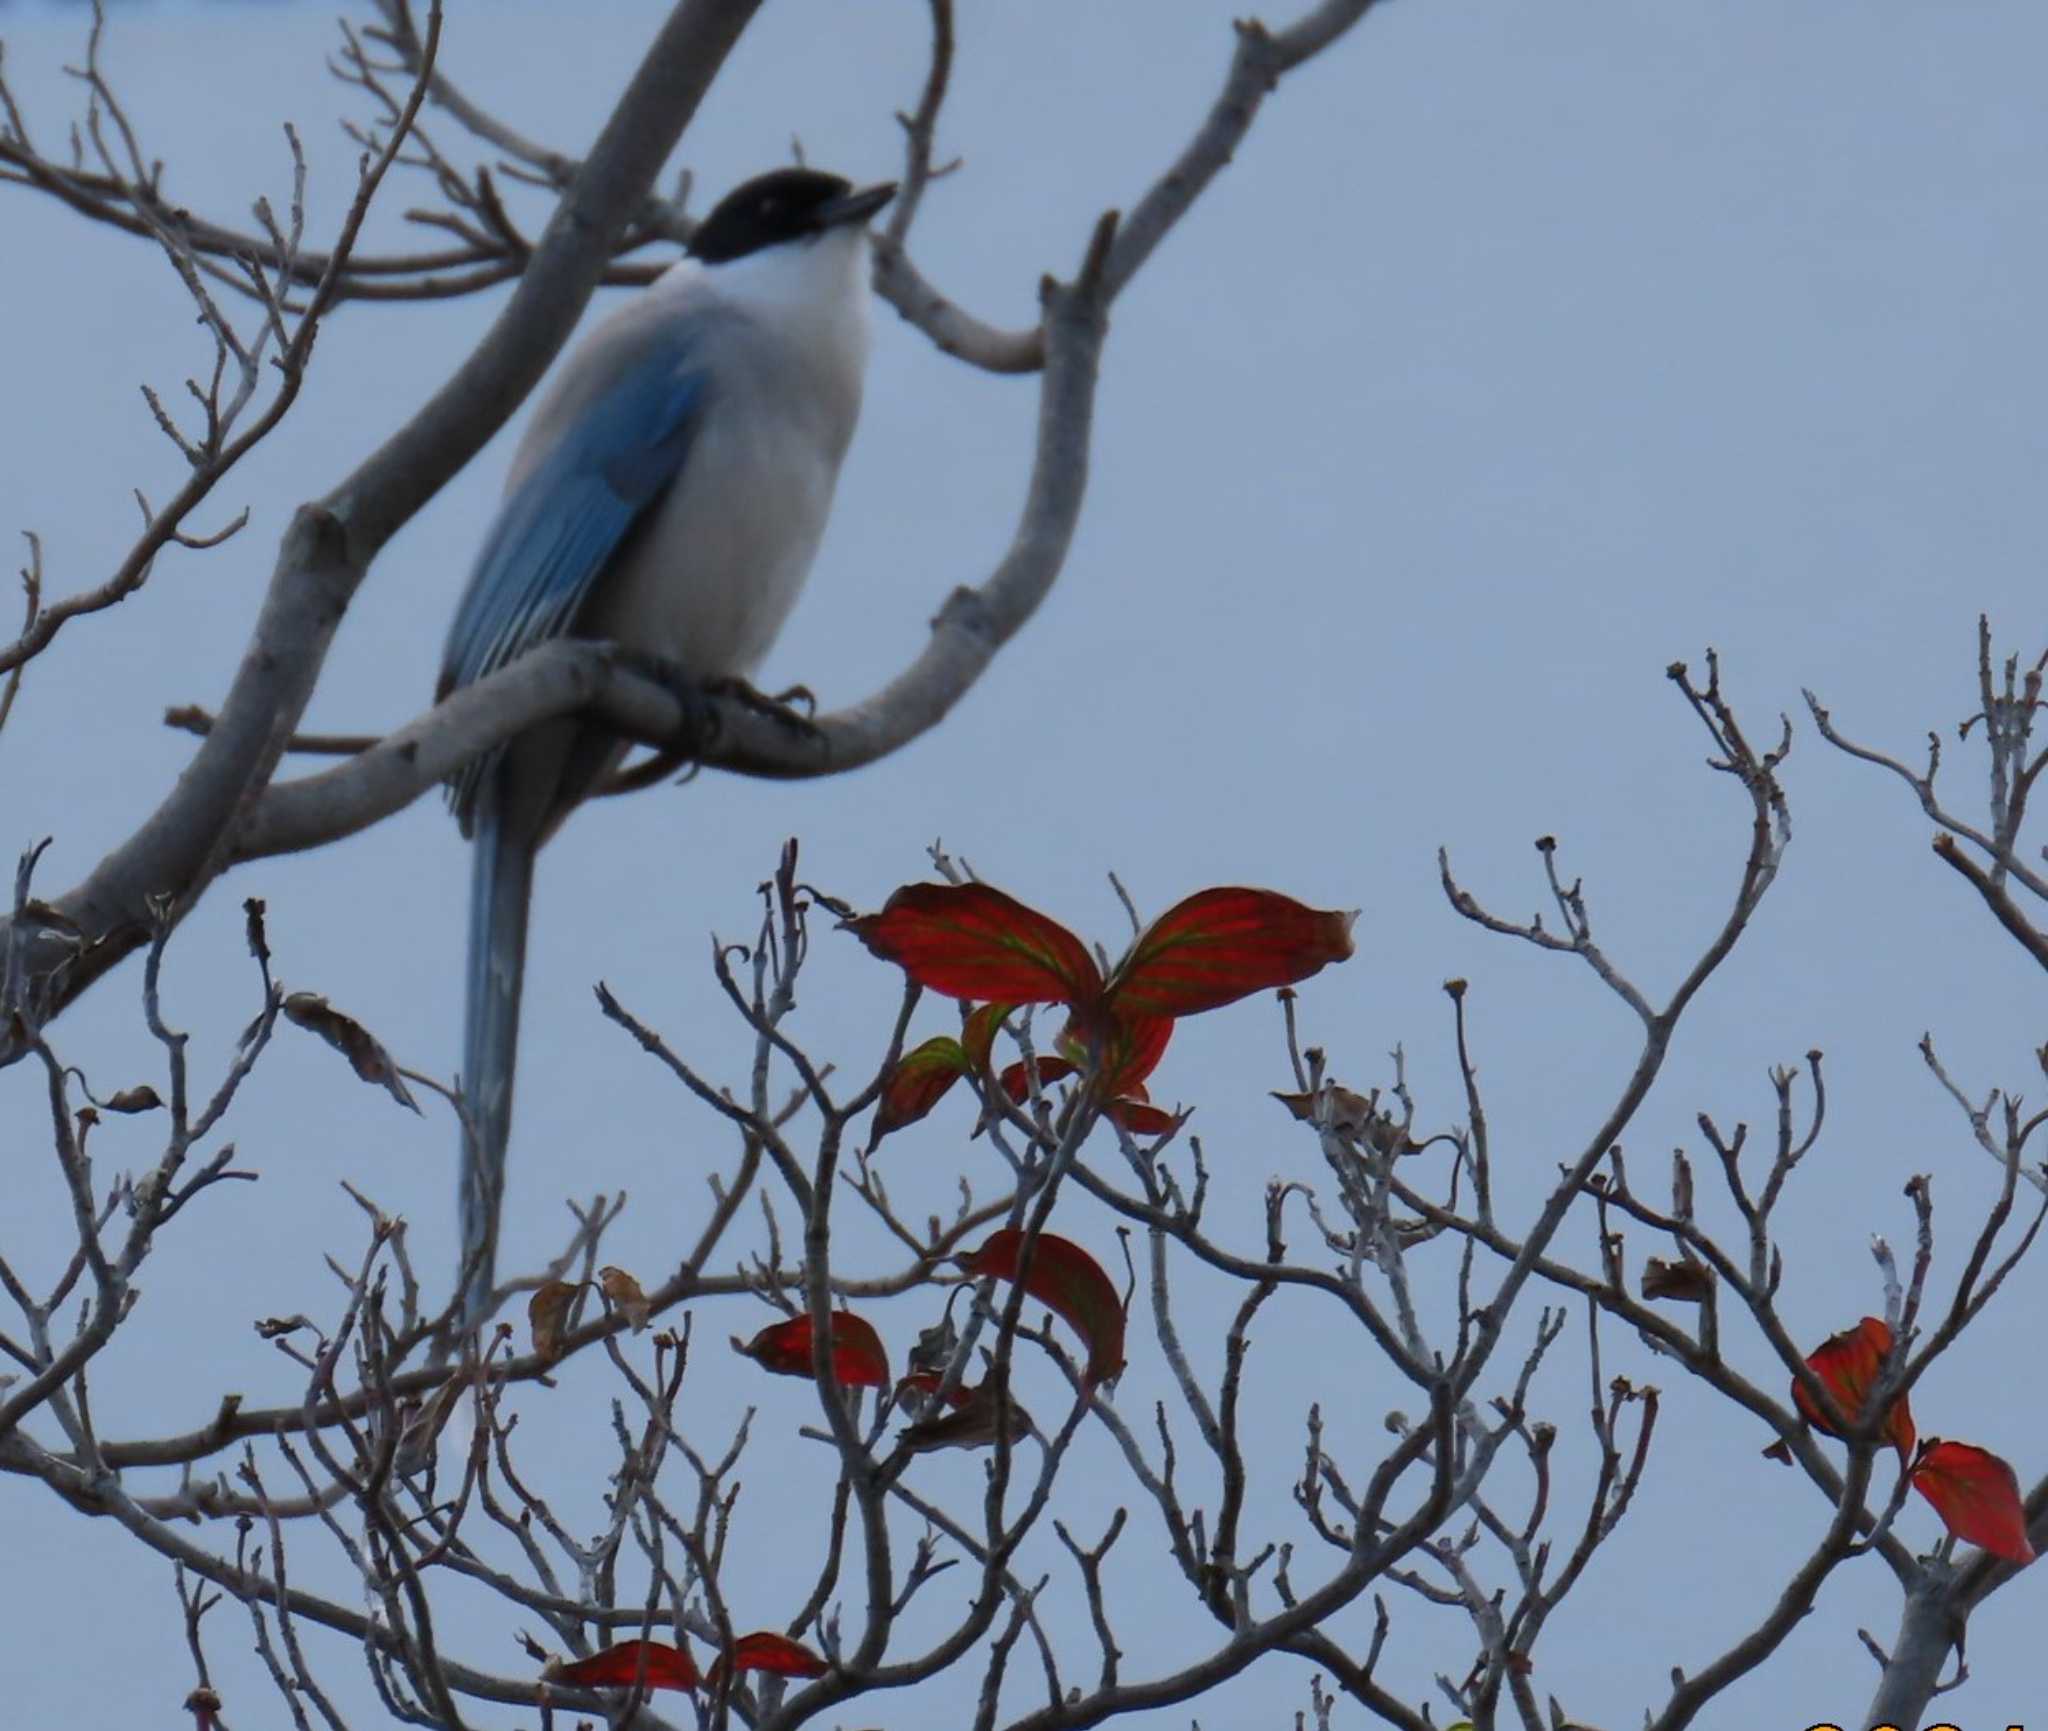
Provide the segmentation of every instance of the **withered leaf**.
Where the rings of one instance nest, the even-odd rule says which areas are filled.
[[[635,1332],[644,1331],[648,1325],[651,1312],[650,1304],[639,1284],[629,1272],[615,1266],[607,1265],[599,1270],[599,1282],[603,1295],[615,1310],[626,1319]]]
[[[941,1415],[925,1417],[905,1427],[900,1434],[901,1443],[913,1452],[929,1452],[951,1447],[978,1448],[993,1445],[996,1439],[998,1409],[992,1382],[985,1381],[974,1389],[963,1391],[956,1409]],[[1033,1424],[1028,1414],[1013,1397],[1007,1401],[1006,1427],[1012,1446],[1030,1436]]]
[[[245,916],[245,934],[250,952],[259,962],[267,965],[271,958],[265,927],[266,903],[260,898],[246,898],[243,904]]]
[[[572,1307],[582,1284],[555,1280],[543,1284],[534,1294],[527,1307],[534,1351],[545,1360],[557,1359],[563,1351]]]
[[[1642,1294],[1647,1299],[1667,1299],[1676,1302],[1704,1303],[1712,1296],[1714,1284],[1712,1271],[1703,1264],[1683,1260],[1669,1261],[1652,1257],[1645,1261],[1642,1277]]]
[[[1361,1095],[1331,1083],[1319,1092],[1273,1092],[1272,1096],[1299,1121],[1314,1122],[1320,1101],[1328,1099],[1329,1127],[1343,1134],[1358,1134],[1373,1126],[1375,1115],[1371,1102]]]
[[[282,1006],[283,1014],[295,1024],[317,1034],[345,1056],[360,1079],[384,1087],[399,1104],[419,1114],[420,1110],[386,1049],[361,1024],[333,1008],[324,997],[307,991],[288,994]]]
[[[398,1408],[399,1433],[393,1456],[393,1469],[402,1476],[409,1476],[426,1471],[433,1463],[440,1434],[446,1427],[467,1384],[466,1375],[454,1374],[428,1400],[410,1399]]]

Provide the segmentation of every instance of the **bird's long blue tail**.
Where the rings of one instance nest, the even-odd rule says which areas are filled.
[[[483,799],[474,826],[464,1054],[462,1084],[467,1120],[464,1128],[460,1188],[462,1244],[460,1326],[479,1323],[494,1285],[496,1252],[512,1106],[529,904],[536,848],[532,841],[504,822],[493,799]]]

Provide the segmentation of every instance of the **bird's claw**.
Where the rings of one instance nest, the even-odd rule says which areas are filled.
[[[703,692],[712,696],[728,697],[803,737],[815,737],[820,731],[813,718],[817,707],[817,699],[807,686],[795,685],[773,695],[765,694],[740,678],[722,678],[705,682]]]
[[[689,674],[679,663],[658,655],[622,648],[623,659],[637,672],[664,688],[677,702],[682,715],[663,756],[695,761],[717,742],[723,727],[716,698],[718,682],[704,682]]]

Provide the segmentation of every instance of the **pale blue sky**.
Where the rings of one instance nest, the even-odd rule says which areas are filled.
[[[1790,1199],[1785,1314],[1813,1342],[1881,1304],[1868,1237],[1910,1238],[1903,1179],[1933,1172],[1944,1286],[1997,1177],[1913,1051],[1926,1029],[1971,1091],[2038,1078],[2040,975],[1934,858],[1905,791],[1815,740],[1797,693],[1813,685],[1846,729],[1905,752],[1968,710],[1977,613],[2015,650],[2040,649],[2047,117],[2038,92],[2048,19],[2037,6],[1405,0],[1281,89],[1234,165],[1118,306],[1104,366],[1095,475],[1080,538],[1053,599],[943,729],[885,764],[829,784],[697,783],[582,812],[542,861],[503,1264],[531,1266],[561,1237],[564,1190],[632,1189],[615,1259],[656,1269],[698,1219],[720,1136],[591,1005],[597,977],[709,1068],[735,1074],[742,1047],[705,968],[707,932],[742,938],[783,836],[803,837],[805,876],[863,905],[922,872],[931,839],[1089,935],[1116,938],[1112,868],[1151,911],[1208,882],[1255,881],[1361,913],[1358,959],[1304,989],[1305,1024],[1353,1086],[1383,1082],[1398,1042],[1429,1128],[1462,1118],[1440,981],[1465,976],[1504,1188],[1528,1202],[1603,1116],[1633,1053],[1627,1017],[1579,968],[1476,933],[1435,888],[1436,846],[1503,913],[1539,905],[1535,836],[1557,834],[1616,960],[1655,996],[1689,966],[1731,892],[1747,819],[1663,671],[1713,645],[1755,735],[1794,713],[1792,852],[1749,937],[1697,1005],[1628,1146],[1643,1176],[1708,1113],[1769,1129],[1768,1067],[1826,1049],[1832,1116]],[[489,308],[346,309],[325,334],[304,405],[222,494],[253,526],[224,554],[166,557],[146,593],[37,662],[0,748],[9,850],[52,834],[44,887],[71,883],[188,758],[163,706],[218,701],[293,504],[326,488],[442,378]],[[966,166],[931,192],[915,245],[925,271],[984,317],[1023,323],[1041,271],[1071,269],[1099,209],[1135,198],[1207,105],[1230,48],[1221,0],[1042,0],[969,10],[942,145]],[[232,1126],[263,1184],[219,1196],[149,1264],[142,1310],[94,1383],[109,1433],[184,1429],[231,1387],[278,1399],[291,1385],[248,1319],[332,1305],[315,1251],[357,1252],[344,1175],[408,1218],[427,1267],[452,1244],[452,1134],[352,1085],[324,1048],[281,1037]],[[187,304],[158,258],[2,187],[10,459],[0,535],[40,531],[58,593],[98,580],[131,531],[130,488],[168,493],[180,468],[135,393],[203,363]],[[1019,503],[1035,393],[950,364],[880,307],[867,408],[818,570],[765,675],[850,701],[907,660],[947,588],[986,573]],[[1611,1332],[1606,1367],[1666,1389],[1644,1501],[1539,1648],[1537,1683],[1591,1723],[1623,1727],[1747,1626],[1826,1517],[1810,1486],[1756,1458],[1765,1437]],[[457,1062],[465,858],[437,801],[366,836],[223,883],[173,946],[170,1009],[216,1065],[256,1002],[239,937],[241,897],[265,896],[281,975],[364,1017],[403,1061],[445,1075]],[[227,219],[289,184],[278,122],[296,119],[313,149],[315,210],[332,213],[352,179],[323,8],[158,6],[120,12],[108,56],[180,198]],[[5,1490],[9,1645],[65,1659],[11,1670],[19,1723],[161,1723],[189,1686],[166,1567],[14,1485]],[[767,6],[683,145],[707,196],[790,151],[864,179],[890,174],[924,65],[921,5]],[[336,644],[311,724],[356,731],[406,720],[430,695],[445,623],[503,473],[501,438],[385,554]],[[456,4],[445,62],[487,105],[571,149],[587,142],[658,10]],[[819,1534],[805,1389],[731,1371],[720,1343],[760,1319],[736,1304],[700,1317],[703,1442],[758,1404],[738,1616],[772,1624]],[[1188,1026],[1154,1090],[1189,1103],[1250,1243],[1265,1177],[1318,1171],[1263,1092],[1287,1084],[1276,1016],[1251,1003]],[[1853,1632],[1891,1636],[1895,1590],[1871,1561],[1842,1571],[1774,1666],[1722,1699],[1711,1722],[1796,1727],[1859,1714],[1872,1677]],[[2042,1400],[2009,1366],[2038,1342],[2040,1275],[2029,1271],[1914,1397],[1922,1429],[1986,1443],[2039,1477]],[[1276,1537],[1309,1397],[1375,1456],[1395,1379],[1277,1304],[1258,1345]],[[1963,1727],[2016,1722],[2038,1698],[2039,1585],[2024,1576],[1972,1624],[1969,1684],[1940,1704]],[[872,1060],[895,1002],[894,980],[822,929],[801,1033],[849,1066]],[[1131,1675],[1157,1665],[1196,1616],[1143,1508],[1123,1546]],[[130,965],[63,1020],[59,1046],[109,1087],[154,1073]],[[0,1242],[30,1264],[52,1193],[34,1076],[0,1073],[14,1150]],[[10,75],[47,128],[67,115],[79,13],[25,6],[5,13]],[[942,1208],[961,1165],[992,1190],[991,1157],[944,1114],[890,1156],[892,1182]],[[1416,1698],[1469,1651],[1396,1591],[1387,1680]],[[1290,1723],[1308,1679],[1286,1660],[1199,1709],[1208,1725]],[[524,1402],[526,1434],[597,1446],[601,1378]],[[275,1718],[225,1613],[212,1637],[237,1726]],[[1571,1445],[1587,1398],[1576,1321],[1542,1397]],[[484,1609],[451,1637],[478,1664],[518,1672],[511,1622]],[[1163,1383],[1142,1324],[1118,1407],[1141,1418]],[[1076,1535],[1093,1535],[1119,1492],[1090,1466],[1074,1483]],[[948,1723],[938,1694],[852,1713],[907,1729]],[[103,1170],[148,1156],[148,1123],[99,1131]],[[1073,1198],[1062,1227],[1110,1252],[1110,1223]],[[920,1483],[971,1495],[978,1465],[934,1460]],[[1214,1315],[1194,1288],[1188,1326],[1213,1360]],[[924,1315],[906,1303],[875,1318],[903,1343]],[[1956,803],[1969,807],[1976,759],[1954,753]],[[1937,1528],[1916,1498],[1903,1529],[1924,1546]]]

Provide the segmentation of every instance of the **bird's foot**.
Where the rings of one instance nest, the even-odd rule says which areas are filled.
[[[621,647],[620,656],[634,671],[664,688],[678,703],[682,716],[671,741],[661,750],[661,758],[668,762],[697,760],[716,743],[723,729],[716,698],[718,682],[703,682],[670,658]]]
[[[814,720],[818,700],[807,686],[795,685],[773,695],[763,693],[741,678],[723,678],[705,682],[703,692],[711,696],[728,697],[803,737],[814,737],[820,732]]]

